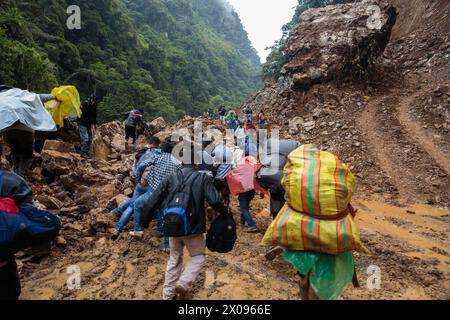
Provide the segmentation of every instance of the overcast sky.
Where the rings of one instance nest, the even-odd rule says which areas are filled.
[[[260,56],[263,63],[270,52],[263,49],[270,46],[281,37],[282,33],[281,29],[283,25],[289,22],[292,18],[294,14],[295,8],[298,2],[297,0],[228,0],[229,3],[233,5],[240,17],[245,28],[249,35],[250,40]]]

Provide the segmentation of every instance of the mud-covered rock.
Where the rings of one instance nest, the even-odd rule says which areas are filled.
[[[46,195],[41,195],[37,197],[37,200],[42,204],[48,209],[59,209],[63,207],[63,203],[61,201],[54,197]]]
[[[99,207],[99,202],[97,197],[94,193],[89,187],[85,186],[80,186],[75,190],[74,201],[81,207],[86,207],[90,209],[95,209]]]
[[[282,72],[284,77],[290,78],[289,82],[296,88],[308,88],[313,84],[333,80],[347,76],[353,76],[368,70],[384,50],[390,38],[391,31],[395,23],[397,14],[396,9],[387,3],[376,0],[368,0],[360,2],[309,9],[301,15],[300,22],[290,35],[287,46],[287,53],[292,59],[284,66]]]

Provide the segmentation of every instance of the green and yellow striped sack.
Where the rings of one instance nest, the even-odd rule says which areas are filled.
[[[337,157],[328,152],[319,150],[315,145],[304,145],[295,150],[290,154],[283,172],[282,184],[286,192],[286,204],[279,213],[268,229],[262,241],[263,246],[281,246],[290,250],[303,251],[312,251],[331,254],[338,254],[354,250],[368,253],[367,249],[362,245],[357,227],[354,221],[353,213],[351,209],[350,202],[355,190],[356,179],[345,164],[341,163]]]

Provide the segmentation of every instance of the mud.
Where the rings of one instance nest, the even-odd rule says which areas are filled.
[[[425,205],[416,205],[409,207],[395,207],[376,200],[355,200],[355,206],[359,209],[357,220],[361,230],[363,243],[371,250],[372,256],[355,254],[357,272],[362,288],[356,289],[350,285],[340,299],[450,299],[450,262],[449,223],[448,218],[450,211],[435,208]],[[162,240],[155,237],[155,228],[147,232],[145,238],[139,241],[133,240],[125,233],[118,241],[110,241],[106,234],[95,237],[65,237],[68,243],[66,249],[54,248],[52,255],[35,265],[28,263],[22,266],[23,292],[21,299],[161,299],[165,267],[169,256],[162,251]],[[239,229],[236,247],[231,253],[222,255],[208,252],[206,265],[195,286],[194,299],[271,299],[284,300],[299,299],[296,270],[280,257],[270,262],[264,259],[265,248],[259,245],[264,233],[248,234]],[[270,223],[267,200],[258,199],[253,201],[252,210],[259,228],[264,231]],[[70,276],[66,269],[75,264],[81,269],[81,289],[69,291],[67,283]],[[381,288],[369,290],[367,268],[372,265],[381,269]],[[238,218],[238,206],[233,202],[234,216]]]

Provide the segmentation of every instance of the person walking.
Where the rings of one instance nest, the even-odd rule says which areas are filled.
[[[131,137],[132,141],[131,147],[133,151],[136,149],[137,131],[137,127],[139,126],[145,129],[149,128],[145,123],[143,118],[145,111],[142,109],[135,109],[126,113],[127,119],[125,123],[125,149],[128,150],[128,144]]]
[[[143,232],[140,225],[139,220],[142,215],[149,210],[150,204],[150,199],[153,193],[158,190],[161,183],[180,168],[181,164],[171,153],[173,149],[173,145],[167,143],[161,146],[162,154],[159,155],[155,155],[149,163],[150,169],[148,173],[144,178],[148,183],[149,188],[146,192],[136,199],[133,206],[134,210],[134,231],[130,232],[130,235],[137,238],[142,238],[144,233]],[[163,222],[161,214],[158,215],[157,231],[160,236],[162,236]],[[164,238],[164,251],[169,251],[168,238]]]
[[[50,94],[41,94],[39,95],[7,86],[0,86],[0,91],[2,94],[0,98],[1,107],[5,109],[0,111],[4,122],[0,121],[0,132],[11,151],[11,158],[14,172],[27,179],[28,171],[33,161],[35,145],[35,130],[50,131],[56,131],[56,126],[52,118],[44,108],[43,103],[56,98]]]
[[[95,135],[96,127],[98,123],[97,120],[97,98],[95,94],[92,94],[89,98],[81,104],[81,111],[82,113],[78,123],[80,135],[81,150],[80,154],[85,160],[89,159],[89,152],[93,139],[93,135]]]
[[[253,110],[248,106],[243,110],[246,117],[246,122],[250,122],[251,124],[253,115]]]
[[[21,285],[14,254],[16,252],[9,250],[0,250],[0,301],[9,300],[18,300],[21,293]],[[33,206],[33,200],[32,191],[23,178],[16,174],[7,171],[3,171],[0,166],[0,200],[3,199],[10,198],[14,200],[17,207],[22,208]],[[0,210],[4,210],[2,204],[0,201]],[[0,157],[3,155],[0,152]]]
[[[211,180],[207,175],[199,173],[197,161],[191,163],[184,163],[182,168],[165,180],[147,201],[147,210],[143,211],[140,219],[144,228],[148,228],[150,222],[154,216],[155,211],[161,203],[164,210],[164,228],[165,234],[170,236],[170,257],[167,264],[163,294],[163,300],[173,300],[177,298],[183,300],[190,299],[190,292],[205,261],[205,254],[206,242],[205,238],[206,226],[205,201],[217,212],[222,215],[229,214],[220,195],[213,185]],[[185,246],[189,253],[190,259],[183,272],[183,253]],[[191,151],[191,159],[197,159],[194,150]]]

